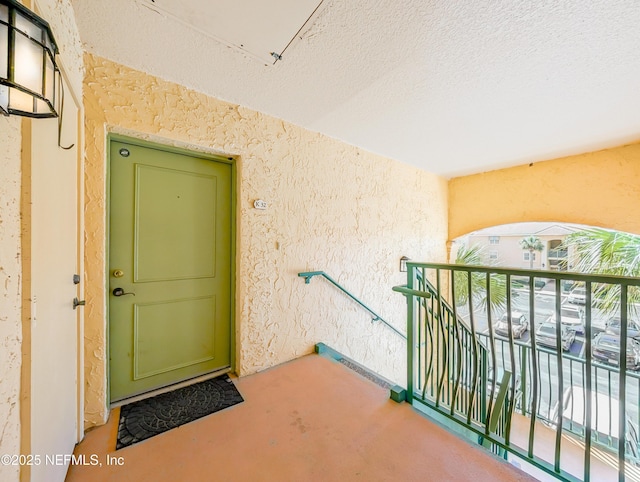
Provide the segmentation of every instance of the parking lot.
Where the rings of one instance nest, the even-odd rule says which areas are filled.
[[[525,405],[527,411],[532,407],[533,375],[533,365],[531,361],[531,340],[532,320],[534,329],[551,317],[556,310],[556,294],[552,282],[543,288],[534,292],[534,314],[530,314],[530,294],[528,289],[512,289],[511,311],[523,313],[529,322],[528,328],[519,339],[514,339],[513,355],[516,367],[511,368],[511,354],[508,337],[495,335],[495,350],[496,364],[500,370],[511,370],[520,387],[525,390]],[[535,367],[537,374],[537,382],[536,412],[541,419],[552,419],[562,392],[569,387],[577,387],[586,388],[585,336],[583,328],[576,332],[576,336],[568,351],[564,352],[559,367],[557,353],[555,349],[536,346],[537,352]],[[620,397],[619,389],[620,381],[617,366],[594,363],[592,367],[591,381],[593,391],[606,395],[612,404],[617,404]],[[629,370],[626,380],[625,403],[628,419],[637,427],[640,422],[640,374]],[[486,311],[478,308],[474,313],[473,320],[475,329],[484,345],[491,351]],[[591,308],[592,333],[594,337],[605,329],[608,317],[595,308]],[[584,305],[568,303],[569,293],[561,293],[560,306],[572,305],[584,310]],[[457,311],[465,320],[470,321],[468,311],[463,308]],[[504,310],[492,317],[493,325],[504,314]],[[522,369],[523,352],[525,352],[526,368]],[[560,384],[560,373],[562,373],[562,388]],[[526,382],[522,383],[523,375]]]
[[[529,289],[512,289],[512,310],[521,312],[526,316],[529,322],[529,327],[520,340],[525,343],[529,342],[532,324],[536,328],[542,323],[546,321],[554,314],[556,307],[556,296],[552,280],[542,289],[534,292],[534,317],[529,312]],[[593,336],[605,330],[606,322],[608,317],[596,308],[592,308],[591,328]],[[477,333],[489,335],[486,309],[479,308],[474,311],[474,324]],[[584,330],[576,332],[576,338],[569,351],[572,355],[584,357]],[[584,305],[574,305],[568,301],[569,293],[561,293],[561,305],[572,305],[584,310]],[[461,316],[466,320],[470,320],[467,308],[458,309]],[[494,323],[503,313],[494,313],[492,319]]]

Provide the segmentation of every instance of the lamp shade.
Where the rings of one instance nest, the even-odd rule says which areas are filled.
[[[402,256],[400,259],[399,268],[400,272],[407,272],[407,261],[411,261],[409,260],[411,259],[406,256]]]
[[[48,23],[19,3],[13,0],[0,0],[0,112],[6,115],[13,114],[39,118],[50,117],[57,117],[56,87],[59,82],[60,73],[54,60],[58,50]]]

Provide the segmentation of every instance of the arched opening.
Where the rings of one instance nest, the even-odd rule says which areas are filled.
[[[528,222],[494,226],[469,233],[454,240],[452,245],[450,263],[455,264],[477,265],[520,270],[531,269],[540,271],[577,273],[634,277],[640,276],[640,236],[633,234],[596,227],[575,224],[546,222]],[[577,309],[580,318],[584,318],[585,304],[585,282],[562,280],[559,297],[556,293],[556,280],[550,272],[548,279],[538,273],[535,283],[536,294],[535,309],[538,320],[545,320],[555,313],[558,308]],[[606,287],[606,283],[593,283],[591,290],[593,336],[608,329],[620,309],[620,290],[613,292]],[[640,331],[640,288],[629,286],[626,293],[630,327]],[[525,311],[530,310],[527,297],[518,296],[518,286],[512,291],[514,307]],[[525,277],[513,275],[512,281],[517,286]],[[486,316],[486,307],[477,314],[478,320]],[[496,312],[494,316],[501,316],[504,306],[501,312]],[[547,296],[549,303],[543,303]]]
[[[586,154],[454,178],[449,183],[449,239],[453,240],[464,234],[491,226],[534,220],[538,221],[571,223],[615,229],[640,235],[640,186],[637,182],[640,177],[640,142],[615,148]]]

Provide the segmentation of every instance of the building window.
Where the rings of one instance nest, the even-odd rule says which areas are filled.
[[[536,257],[536,253],[534,253],[524,252],[523,255],[524,255],[524,259],[525,261],[529,261],[530,259],[530,254],[532,260],[535,261]]]
[[[549,243],[548,257],[551,264],[551,259],[562,260],[567,259],[568,253],[567,248],[562,246],[562,240],[552,240]]]
[[[492,260],[497,260],[498,258],[498,252],[496,251],[490,251],[489,254],[489,259]]]
[[[493,245],[495,245],[499,244],[500,237],[498,236],[489,236],[489,243]]]

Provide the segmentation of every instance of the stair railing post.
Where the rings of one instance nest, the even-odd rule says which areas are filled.
[[[414,390],[414,338],[416,321],[414,314],[414,301],[415,297],[412,293],[406,296],[407,306],[407,387],[405,399],[408,403],[412,403]],[[416,267],[410,263],[407,263],[407,288],[413,291],[414,287],[415,273]]]

